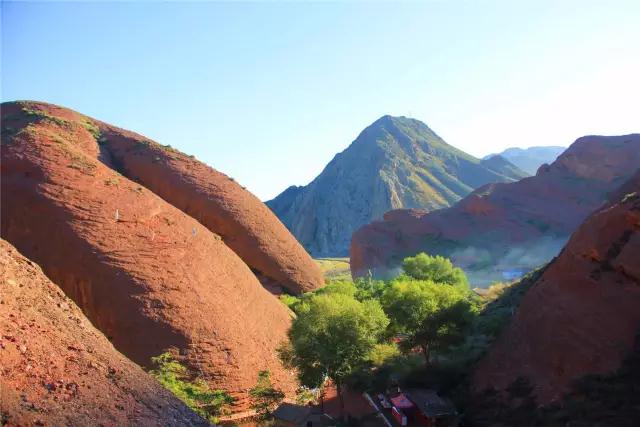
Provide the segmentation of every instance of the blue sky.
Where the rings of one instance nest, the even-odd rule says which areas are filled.
[[[174,146],[229,174],[265,201],[292,184],[306,184],[366,126],[384,114],[413,116],[423,121],[453,145],[478,156],[513,146],[566,145],[584,134],[618,134],[640,132],[640,1],[446,1],[391,3],[374,2],[204,3],[113,2],[89,3],[2,3],[2,100],[33,99],[60,104]]]

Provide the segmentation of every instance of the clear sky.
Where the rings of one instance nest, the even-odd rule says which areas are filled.
[[[619,1],[521,1],[440,1],[411,2],[306,3],[202,3],[113,2],[105,3],[2,3],[2,100],[31,99],[60,104],[181,149],[233,177],[266,201],[292,184],[306,184],[365,127],[383,114],[412,116],[425,122],[451,144],[478,156],[513,146],[567,145],[584,134],[617,134],[640,132],[640,0]]]

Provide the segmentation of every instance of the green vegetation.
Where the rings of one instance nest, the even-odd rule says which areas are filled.
[[[315,261],[319,266],[326,280],[330,281],[337,280],[351,280],[350,264],[348,256],[345,258],[323,258],[315,259]]]
[[[391,319],[390,329],[397,336],[401,337],[401,347],[408,353],[414,348],[420,348],[424,356],[427,366],[431,361],[431,354],[433,350],[444,352],[452,346],[461,342],[477,311],[470,292],[458,286],[445,283],[435,283],[429,280],[418,280],[401,277],[392,282],[382,297],[382,303],[385,311]]]
[[[74,122],[60,117],[54,116],[35,108],[29,103],[21,102],[21,113],[33,120],[37,121],[42,120],[55,124],[59,126],[68,128],[75,125]],[[101,137],[101,133],[97,125],[90,119],[78,114],[79,124],[87,130],[98,142],[102,143],[106,141]]]
[[[214,423],[217,422],[217,417],[223,414],[226,407],[235,400],[223,390],[211,390],[207,384],[200,378],[196,378],[188,372],[187,368],[174,359],[170,353],[167,352],[151,359],[155,367],[150,373],[165,387],[192,409],[206,419]]]
[[[439,256],[430,256],[424,253],[421,253],[413,257],[405,258],[402,264],[403,272],[414,279],[431,281],[435,283],[456,286],[460,286],[467,289],[469,285],[465,274],[463,270],[454,266],[449,259]]]
[[[384,281],[367,278],[330,281],[327,286],[299,297],[284,295],[280,299],[297,314],[290,332],[290,344],[280,350],[283,360],[298,369],[301,382],[309,388],[320,388],[328,377],[341,389],[346,386],[353,390],[378,392],[394,384],[432,388],[454,400],[461,409],[469,405],[467,390],[469,374],[474,365],[509,322],[526,292],[539,276],[543,269],[531,273],[515,284],[497,284],[486,290],[474,292],[469,289],[465,275],[446,258],[420,254],[404,259],[402,273],[393,279]]]
[[[56,124],[60,126],[67,126],[70,122],[64,119],[58,117],[52,116],[44,112],[30,108],[27,106],[22,107],[22,112],[27,116],[48,121]]]
[[[345,384],[354,389],[383,389],[394,383],[418,383],[439,388],[448,382],[455,386],[471,363],[477,359],[493,337],[484,336],[484,329],[490,326],[496,331],[500,323],[507,320],[499,310],[482,299],[469,289],[464,273],[445,258],[418,254],[403,261],[404,272],[392,280],[385,281],[362,278],[355,281],[347,280],[332,281],[325,287],[298,297],[282,296],[281,300],[297,314],[290,332],[290,344],[282,349],[281,356],[289,365],[298,369],[301,382],[309,388],[321,387],[327,378],[332,379],[339,391]],[[492,298],[508,292],[506,290],[494,291]],[[492,311],[488,315],[482,311],[490,307]],[[467,354],[471,347],[475,351]]]
[[[281,357],[286,364],[297,369],[300,382],[305,386],[316,388],[321,387],[327,378],[331,379],[336,386],[342,408],[342,387],[347,377],[353,373],[356,368],[364,362],[381,338],[389,322],[379,303],[374,300],[358,301],[351,296],[337,292],[314,295],[302,302],[297,308],[298,315],[289,331],[290,345],[281,349]]]
[[[383,365],[391,360],[400,356],[400,349],[396,343],[390,342],[392,343],[381,343],[376,345],[368,354],[367,359],[373,366],[379,367]]]
[[[544,267],[527,274],[517,282],[510,284],[499,283],[495,284],[486,290],[481,300],[480,311],[474,325],[474,334],[484,336],[491,340],[495,339],[500,333],[505,325],[509,323],[509,319],[513,316],[522,299],[530,287],[540,276],[544,270]]]
[[[93,122],[88,119],[86,119],[81,122],[81,124],[98,142],[103,141],[100,130],[99,129]]]
[[[272,384],[269,370],[259,372],[256,386],[249,391],[251,402],[251,408],[254,409],[261,419],[265,420],[270,418],[271,414],[278,406],[281,403],[285,396],[281,390],[274,388],[273,384]]]

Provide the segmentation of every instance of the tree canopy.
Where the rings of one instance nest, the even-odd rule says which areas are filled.
[[[298,314],[289,332],[290,347],[281,350],[281,357],[291,366],[297,368],[300,381],[303,385],[314,388],[321,386],[327,377],[334,382],[340,395],[340,388],[345,378],[367,359],[383,334],[389,322],[378,301],[368,300],[361,302],[348,295],[341,293],[326,293],[313,296],[303,301],[297,309]]]
[[[471,323],[477,309],[470,296],[468,291],[458,286],[443,285],[437,284],[429,280],[419,280],[403,277],[394,280],[385,291],[381,299],[384,310],[391,320],[389,331],[402,337],[401,345],[406,351],[419,346],[423,351],[428,364],[431,350],[444,350],[463,339],[465,328]]]
[[[420,280],[429,280],[438,284],[444,284],[464,287],[468,287],[468,280],[463,270],[454,266],[449,259],[441,256],[431,256],[424,253],[420,253],[413,257],[408,257],[404,259],[402,266],[404,273],[410,277]]]

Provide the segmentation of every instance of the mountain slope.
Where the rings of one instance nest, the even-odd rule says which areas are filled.
[[[295,388],[295,376],[281,365],[275,350],[286,338],[291,319],[288,310],[262,286],[247,264],[216,234],[142,185],[127,178],[114,169],[105,153],[104,145],[99,144],[98,124],[88,117],[63,108],[33,103],[3,104],[1,167],[1,235],[27,257],[40,265],[45,273],[77,304],[96,327],[110,339],[118,350],[139,365],[150,366],[150,359],[172,348],[178,351],[184,363],[201,373],[212,387],[225,389],[246,404],[247,390],[254,386],[259,371],[269,369],[278,386],[291,393]],[[174,160],[157,157],[160,164]]]
[[[305,187],[291,187],[267,204],[313,256],[332,256],[345,255],[348,250],[352,232],[360,226],[380,217],[386,212],[401,207],[419,207],[430,210],[448,206],[478,187],[491,182],[511,182],[527,175],[507,162],[491,161],[481,161],[447,144],[427,126],[418,120],[402,117],[384,116],[365,129],[347,149],[335,156],[318,177]]]
[[[351,250],[351,269],[355,276],[364,275],[369,271],[382,275],[398,266],[403,258],[421,251],[448,256],[467,271],[475,285],[482,286],[503,278],[502,274],[514,269],[527,270],[546,262],[556,254],[579,224],[592,212],[606,202],[608,195],[629,178],[640,166],[640,134],[610,137],[594,136],[580,138],[551,165],[540,168],[537,175],[512,183],[491,184],[477,190],[450,208],[429,212],[422,210],[397,210],[385,214],[384,220],[371,223],[359,229],[353,236]]]
[[[172,148],[163,146],[132,132],[94,120],[101,134],[101,151],[117,168],[121,173],[144,186],[200,222],[211,231],[221,236],[223,240],[254,272],[265,285],[271,284],[286,288],[290,293],[297,294],[312,290],[324,284],[321,271],[305,250],[268,208],[250,192],[226,175]]]
[[[501,156],[522,170],[531,175],[535,175],[539,167],[543,164],[551,164],[567,147],[553,146],[537,146],[535,147],[530,147],[525,149],[516,147],[512,148],[509,148],[498,154],[493,154],[485,157],[486,160],[496,156]]]
[[[140,135],[79,114],[68,109],[45,103],[27,102],[19,105],[12,103],[3,104],[3,110],[26,108],[34,118],[39,114],[59,121],[68,120],[91,124],[91,131],[99,136],[100,161],[130,179],[136,181],[197,220],[211,231],[221,236],[226,244],[264,281],[286,288],[292,293],[297,294],[317,288],[323,284],[322,274],[317,266],[303,248],[270,210],[252,194],[226,175],[168,146],[163,146]],[[9,120],[5,125],[12,126]]]
[[[474,387],[478,392],[490,387],[503,390],[519,377],[528,378],[540,403],[547,403],[560,397],[574,379],[589,374],[602,374],[614,371],[633,348],[634,339],[640,330],[640,230],[640,171],[625,187],[632,192],[593,214],[577,229],[562,252],[545,270],[543,274],[531,287],[525,296],[512,322],[478,366],[474,379]]]
[[[159,425],[174,426],[209,425],[137,366],[116,351],[104,335],[95,329],[73,302],[66,297],[56,285],[51,282],[35,264],[21,255],[6,241],[0,240],[0,364],[0,413],[2,425],[56,425],[80,426],[101,425]]]

